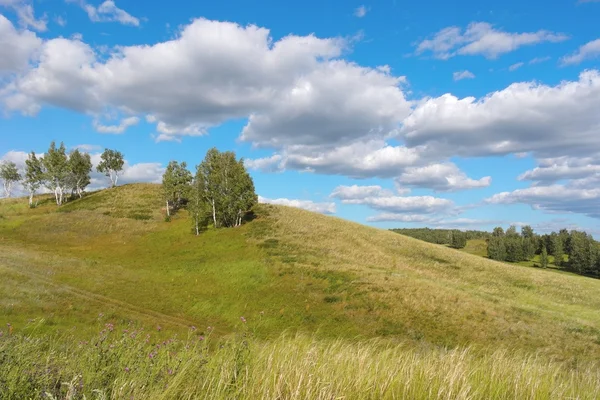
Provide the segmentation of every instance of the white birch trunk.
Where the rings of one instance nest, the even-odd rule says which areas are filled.
[[[29,196],[29,206],[31,207],[33,206],[33,202],[34,192],[32,191],[30,191]]]
[[[212,207],[213,217],[214,227],[217,228],[216,212],[215,207],[215,202],[213,198],[212,201]]]
[[[169,203],[167,199],[166,201],[166,208],[167,216],[170,217]]]
[[[9,198],[11,197],[12,186],[12,182],[10,182],[4,181],[4,189],[6,197]]]

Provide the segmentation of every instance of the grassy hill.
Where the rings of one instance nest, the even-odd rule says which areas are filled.
[[[185,337],[191,332],[207,334],[210,326],[212,338],[240,343],[234,333],[245,332],[257,343],[245,353],[247,381],[243,381],[238,398],[329,398],[342,394],[348,398],[379,398],[403,393],[413,398],[558,398],[572,395],[587,399],[600,395],[600,372],[592,362],[600,357],[600,280],[500,263],[389,232],[293,208],[261,205],[255,209],[255,219],[239,228],[210,229],[196,238],[184,210],[167,223],[163,220],[159,185],[137,184],[96,192],[58,208],[48,199],[32,210],[23,199],[0,200],[0,326],[11,325],[12,333],[34,338],[60,333],[81,340],[92,340],[106,325],[143,327],[155,337]],[[180,392],[164,398],[184,397],[199,388],[178,374]],[[46,339],[32,339],[11,347],[39,351]],[[386,378],[390,387],[380,394],[365,395],[367,388],[382,385]],[[240,357],[222,351],[214,357],[227,365]],[[270,370],[288,374],[284,382],[267,382]],[[285,360],[312,371],[312,378],[290,369]],[[366,375],[361,382],[347,377],[361,371]],[[229,386],[213,398],[229,398]],[[285,390],[281,392],[256,392],[255,384],[267,390]],[[70,352],[56,344],[55,355]],[[314,387],[323,389],[318,396],[307,391]],[[217,386],[224,374],[211,376]],[[95,373],[89,372],[86,379],[93,385]],[[498,379],[481,375],[494,370]],[[440,392],[432,392],[433,381],[438,382]],[[381,369],[381,375],[369,372],[371,367]],[[80,357],[91,357],[84,349]],[[297,397],[291,387],[298,385]],[[453,365],[463,369],[451,371]]]

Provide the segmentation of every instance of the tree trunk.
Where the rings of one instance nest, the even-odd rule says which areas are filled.
[[[199,234],[199,223],[197,215],[195,218],[195,226],[196,236],[200,235]]]
[[[29,197],[29,204],[30,208],[32,207],[33,203],[34,192],[32,191],[31,190]]]
[[[167,217],[170,217],[169,203],[167,199],[166,201],[166,209]]]
[[[215,207],[215,202],[213,198],[212,201],[212,205],[213,217],[214,227],[217,228],[216,212]]]

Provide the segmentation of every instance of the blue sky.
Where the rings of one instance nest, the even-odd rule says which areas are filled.
[[[22,165],[28,151],[43,153],[51,140],[64,141],[68,148],[81,147],[96,160],[103,147],[119,149],[128,161],[121,182],[159,181],[164,166],[172,158],[196,166],[210,147],[233,151],[246,160],[262,200],[298,206],[385,228],[408,226],[431,226],[486,230],[498,225],[531,223],[539,231],[568,227],[597,232],[600,215],[600,49],[600,1],[506,1],[418,2],[276,1],[164,2],[57,0],[0,0],[0,158]],[[94,173],[93,188],[106,185],[104,178]]]

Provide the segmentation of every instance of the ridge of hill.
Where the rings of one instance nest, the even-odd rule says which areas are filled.
[[[169,223],[164,221],[161,211],[160,185],[134,184],[95,192],[58,208],[45,198],[36,209],[29,209],[24,199],[7,199],[0,202],[0,323],[24,330],[30,319],[43,318],[47,321],[41,331],[77,327],[76,335],[89,335],[106,321],[133,322],[170,332],[187,330],[189,326],[212,327],[222,335],[235,331],[244,316],[258,338],[268,339],[286,332],[312,333],[318,338],[382,338],[430,347],[508,348],[563,360],[596,359],[600,354],[600,281],[579,276],[500,263],[389,232],[332,217],[283,206],[259,205],[255,211],[255,219],[238,228],[208,230],[194,237],[185,210],[180,210]]]

